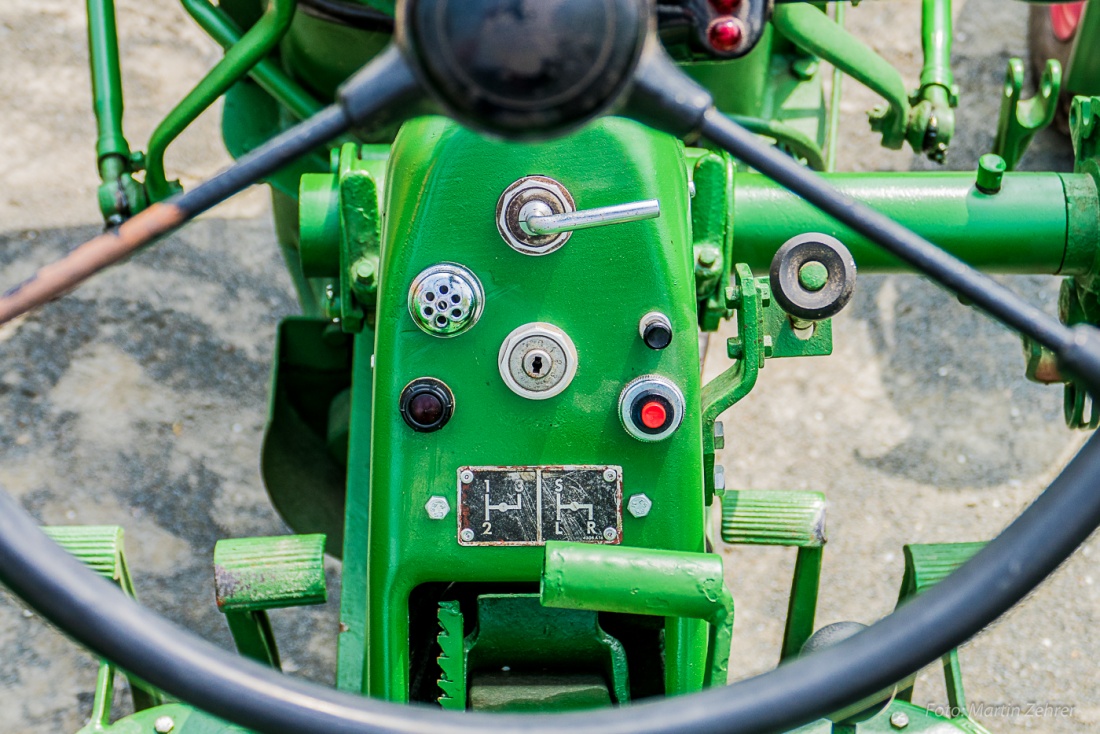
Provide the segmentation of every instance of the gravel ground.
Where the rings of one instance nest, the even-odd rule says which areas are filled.
[[[252,191],[219,208],[180,234],[0,333],[0,484],[46,524],[123,523],[139,596],[147,606],[228,647],[230,638],[212,602],[211,552],[216,538],[285,533],[260,484],[258,461],[274,326],[295,304],[277,252],[264,191]],[[834,357],[769,362],[754,393],[725,418],[729,446],[721,458],[733,488],[813,488],[829,494],[829,531],[818,624],[847,619],[870,622],[892,611],[901,580],[903,543],[990,539],[1035,497],[1082,441],[1061,424],[1060,390],[1026,383],[1018,340],[917,277],[862,277],[852,304],[837,321]],[[5,0],[0,9],[0,265],[3,283],[14,282],[99,230],[83,14],[79,4],[60,0]],[[1026,602],[965,648],[961,659],[971,703],[1021,707],[983,718],[992,731],[1085,732],[1100,723],[1094,661],[1100,649],[1092,541]],[[76,731],[89,714],[96,663],[5,593],[0,591],[0,730],[30,734]],[[119,0],[129,135],[142,144],[163,114],[219,56],[219,51],[169,0]],[[969,170],[992,143],[1002,74],[1008,57],[1026,54],[1026,5],[999,0],[956,0],[957,40],[955,66],[962,92],[959,132],[948,167]],[[775,665],[793,555],[779,549],[722,549],[738,608],[732,668],[745,677]],[[851,11],[851,27],[899,67],[915,87],[920,55],[918,0],[878,0]],[[274,614],[288,670],[324,682],[333,678],[336,588],[327,607]],[[878,149],[863,117],[875,96],[851,83],[846,86],[841,170],[922,170],[930,166],[912,154]],[[225,164],[213,109],[170,150],[168,167],[188,185]],[[1054,134],[1039,136],[1023,167],[1064,171],[1072,165],[1067,143]],[[1058,286],[1052,278],[1005,279],[1028,297],[1053,309]],[[932,669],[920,676],[917,702],[943,703],[942,677]],[[1073,715],[1053,718],[1023,713],[1031,702],[1069,705]],[[724,368],[719,348],[705,364],[709,376]]]

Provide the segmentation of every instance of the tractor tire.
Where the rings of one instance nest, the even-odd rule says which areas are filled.
[[[1029,12],[1028,43],[1031,67],[1034,79],[1038,81],[1042,76],[1047,60],[1056,59],[1061,63],[1064,74],[1068,66],[1074,38],[1063,40],[1056,35],[1049,5],[1030,5]],[[1053,125],[1056,130],[1065,136],[1069,136],[1069,113],[1072,95],[1063,90],[1060,95],[1058,106]]]

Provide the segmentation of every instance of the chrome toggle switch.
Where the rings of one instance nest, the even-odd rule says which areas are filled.
[[[571,195],[563,185],[553,179],[543,176],[529,176],[521,179],[509,186],[498,201],[497,212],[498,231],[509,246],[522,253],[532,255],[545,255],[557,250],[567,242],[573,231],[583,229],[655,218],[661,214],[658,200],[648,200],[578,211]]]

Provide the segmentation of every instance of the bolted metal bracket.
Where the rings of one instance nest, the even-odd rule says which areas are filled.
[[[755,385],[767,358],[815,356],[825,356],[832,353],[832,329],[831,318],[807,324],[797,323],[773,302],[769,278],[756,278],[747,264],[739,263],[732,266],[731,286],[725,290],[725,307],[736,310],[737,336],[728,340],[727,351],[734,364],[704,386],[702,393],[704,454],[705,501],[709,505],[715,493],[722,494],[716,482],[715,452],[724,442],[724,432],[716,429],[718,417],[746,396]]]

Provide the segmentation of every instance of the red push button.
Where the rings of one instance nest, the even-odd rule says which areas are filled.
[[[658,401],[651,400],[644,405],[641,410],[641,420],[644,426],[650,429],[657,429],[663,426],[667,419],[667,412],[664,406]]]

